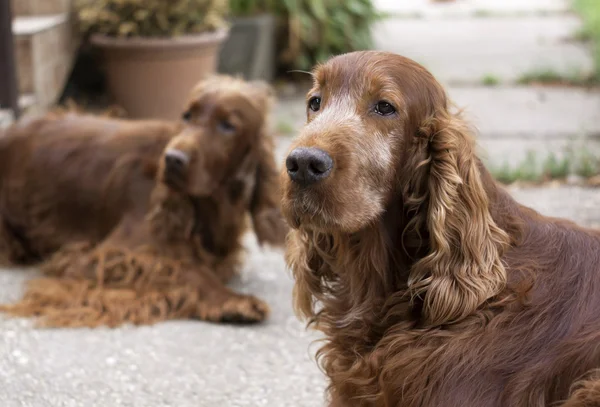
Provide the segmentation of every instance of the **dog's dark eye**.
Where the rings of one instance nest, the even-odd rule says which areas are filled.
[[[222,120],[224,121],[220,121],[218,125],[219,130],[226,133],[231,133],[235,131],[235,127],[228,121],[226,120]]]
[[[385,116],[393,114],[396,110],[395,109],[390,103],[384,101],[380,101],[376,104],[375,108],[375,112],[380,115]]]
[[[309,100],[308,104],[310,109],[315,112],[319,110],[320,108],[321,102],[321,98],[319,97],[313,97]]]
[[[182,115],[182,119],[185,121],[189,121],[191,118],[191,113],[188,109],[188,111],[185,111]]]

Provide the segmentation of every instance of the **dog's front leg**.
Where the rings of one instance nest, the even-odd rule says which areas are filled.
[[[198,300],[193,317],[203,320],[214,322],[243,323],[255,323],[264,321],[268,316],[270,312],[269,306],[263,301],[251,295],[237,293],[228,287],[209,269],[205,267],[200,268],[186,272],[184,276],[185,283],[191,285],[197,290],[198,296]]]

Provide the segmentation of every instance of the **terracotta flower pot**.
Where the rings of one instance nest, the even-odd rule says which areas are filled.
[[[91,38],[91,42],[103,50],[109,91],[115,102],[127,111],[129,118],[152,118],[174,120],[180,116],[187,97],[192,87],[201,79],[216,72],[220,47],[228,35],[227,29],[216,32],[170,38],[118,38],[96,35]]]

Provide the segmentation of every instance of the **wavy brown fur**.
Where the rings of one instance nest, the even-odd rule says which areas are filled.
[[[288,236],[286,258],[296,280],[294,298],[296,311],[326,335],[317,357],[329,380],[330,406],[477,407],[596,406],[600,405],[600,381],[596,372],[600,365],[600,234],[567,221],[545,217],[515,202],[491,177],[476,156],[473,135],[458,113],[452,113],[444,90],[425,68],[399,55],[369,51],[341,55],[316,68],[314,86],[307,97],[321,97],[320,109],[308,110],[308,123],[291,149],[316,147],[328,153],[335,163],[330,175],[317,183],[303,187],[282,172],[283,211],[293,229]],[[396,107],[390,115],[380,116],[375,109],[380,99]]]
[[[264,302],[252,296],[235,293],[225,286],[240,268],[242,251],[241,239],[247,228],[249,214],[260,243],[282,245],[287,228],[278,208],[277,170],[273,156],[273,143],[267,132],[267,117],[272,96],[267,86],[228,77],[214,77],[201,82],[190,96],[185,121],[178,123],[121,120],[57,111],[37,120],[18,123],[7,131],[0,143],[0,250],[3,258],[14,263],[40,263],[45,277],[29,282],[22,301],[1,308],[14,315],[42,317],[40,321],[45,326],[117,326],[123,323],[145,324],[173,318],[196,318],[209,321],[258,322],[267,317],[269,309]],[[187,160],[181,167],[166,165],[166,156],[174,151]]]

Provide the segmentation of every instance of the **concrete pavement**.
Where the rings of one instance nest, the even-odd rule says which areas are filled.
[[[568,15],[548,16],[526,16],[519,17],[443,18],[392,18],[379,23],[375,30],[375,49],[392,51],[408,57],[424,65],[442,82],[448,84],[480,84],[486,76],[493,77],[501,83],[514,83],[527,73],[548,71],[568,77],[589,74],[593,68],[593,62],[587,46],[567,39],[573,36],[580,26],[578,17]]]
[[[252,293],[266,300],[272,306],[272,316],[264,325],[249,327],[236,327],[192,321],[172,321],[151,326],[95,329],[34,329],[30,320],[0,318],[0,406],[5,407],[130,407],[197,407],[260,406],[319,407],[323,405],[323,391],[325,383],[314,361],[314,350],[309,351],[310,344],[317,336],[306,331],[291,311],[291,279],[285,268],[281,252],[271,249],[259,250],[253,236],[249,235],[246,243],[250,249],[247,265],[242,276],[234,285],[242,291]],[[24,281],[34,275],[36,271],[0,270],[0,302],[18,298]]]
[[[563,13],[568,11],[570,7],[569,0],[459,0],[435,3],[429,0],[374,0],[374,4],[380,9],[401,17],[418,17],[422,18],[431,17],[481,17],[491,15],[498,15],[511,16],[528,14],[533,15],[546,15],[552,13]]]

